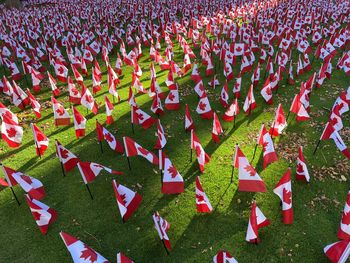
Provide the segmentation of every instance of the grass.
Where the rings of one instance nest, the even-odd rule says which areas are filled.
[[[232,123],[222,123],[225,133],[218,146],[211,141],[212,121],[200,119],[195,112],[198,99],[193,90],[194,85],[187,74],[181,79],[176,79],[180,85],[181,110],[167,113],[160,118],[169,139],[165,151],[185,179],[185,193],[178,195],[163,195],[160,191],[160,175],[158,169],[139,157],[131,158],[132,171],[128,170],[126,158],[113,152],[104,143],[104,154],[100,153],[95,134],[95,117],[102,123],[106,120],[103,103],[104,95],[108,94],[106,68],[100,60],[103,73],[103,90],[95,96],[100,106],[99,115],[87,114],[82,105],[76,108],[87,117],[87,136],[76,140],[73,126],[60,128],[54,127],[52,109],[50,105],[42,111],[42,118],[38,121],[30,109],[18,113],[25,131],[22,146],[18,149],[9,149],[2,140],[0,146],[1,161],[6,165],[41,180],[48,194],[42,201],[58,211],[58,219],[50,228],[46,237],[40,233],[25,201],[22,191],[17,185],[14,189],[22,204],[18,207],[9,189],[0,189],[0,231],[2,236],[0,262],[70,262],[70,256],[58,234],[61,229],[77,237],[114,263],[117,252],[121,251],[136,262],[210,262],[215,254],[222,249],[228,250],[240,262],[328,262],[322,251],[324,246],[337,240],[336,235],[349,184],[339,179],[342,174],[348,179],[349,166],[331,141],[323,143],[315,156],[312,152],[326,122],[328,113],[323,107],[331,108],[336,98],[347,86],[350,79],[342,72],[335,69],[331,79],[326,81],[320,89],[313,91],[311,98],[311,121],[296,124],[293,113],[289,119],[289,125],[284,135],[274,141],[279,161],[262,170],[262,150],[260,146],[252,163],[267,185],[268,193],[246,193],[237,191],[237,170],[234,174],[234,182],[230,185],[231,161],[235,144],[239,143],[246,156],[251,160],[261,123],[271,124],[278,103],[282,103],[286,114],[295,93],[299,91],[300,83],[320,68],[320,61],[314,60],[311,71],[299,77],[293,86],[287,85],[285,79],[280,82],[280,88],[272,106],[267,106],[260,95],[260,89],[264,82],[264,69],[258,88],[254,89],[258,106],[250,117],[241,112],[234,128]],[[271,191],[289,165],[294,172],[298,144],[302,144],[312,179],[309,185],[292,181],[295,221],[292,226],[282,225],[279,198]],[[199,173],[196,158],[190,163],[190,134],[184,132],[183,123],[186,102],[190,105],[198,136],[207,153],[211,155],[211,160],[200,180],[215,210],[210,214],[197,214],[195,206],[195,178]],[[147,149],[152,149],[155,142],[155,126],[145,131],[140,127],[135,126],[135,135],[131,134],[130,117],[130,108],[127,102],[128,88],[131,82],[131,67],[123,67],[123,74],[118,91],[122,100],[116,107],[113,114],[116,122],[107,127],[120,141],[123,136],[130,136]],[[103,172],[90,186],[95,200],[90,199],[77,168],[62,178],[60,164],[55,155],[54,138],[58,140],[84,161],[93,161],[124,172],[125,176],[114,176]],[[138,191],[143,197],[142,204],[129,221],[123,224],[116,203],[111,183],[112,179]],[[257,246],[244,241],[250,210],[250,204],[253,198],[272,224],[260,231],[262,243]],[[171,225],[168,235],[175,249],[167,256],[154,228],[152,218],[153,211],[158,211]],[[29,122],[35,122],[50,139],[50,146],[42,159],[36,157],[32,136],[29,126]],[[144,55],[139,62],[143,72],[141,80],[145,87],[149,87],[149,49],[143,48]],[[222,85],[213,90],[207,87],[212,108],[221,116],[224,111],[218,100]],[[241,109],[250,83],[251,72],[243,76],[241,98],[239,102]],[[135,98],[142,109],[150,113],[151,102],[147,94]],[[36,96],[42,104],[52,95],[47,86]],[[166,73],[156,66],[158,81],[163,89]],[[175,44],[175,60],[182,65],[182,51]],[[69,108],[66,91],[59,98]],[[349,117],[346,113],[343,118],[344,127],[348,127]],[[85,78],[85,84],[91,89],[91,75]],[[111,65],[115,63],[116,53],[110,55]],[[297,51],[293,48],[293,58],[296,63]],[[26,81],[21,81],[21,88],[27,88]],[[238,72],[239,62],[234,68],[235,77]],[[230,96],[232,97],[233,80],[230,84]],[[200,66],[201,75],[204,76],[205,68]],[[349,144],[349,137],[344,137],[344,141]],[[223,85],[223,74],[219,80]],[[14,107],[9,106],[15,112],[19,112]],[[199,57],[199,49],[194,51]],[[210,79],[204,78],[205,84]],[[8,105],[7,99],[1,98]]]

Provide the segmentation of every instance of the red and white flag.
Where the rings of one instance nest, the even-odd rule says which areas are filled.
[[[50,225],[56,221],[57,217],[57,212],[53,209],[41,202],[35,199],[30,197],[29,195],[25,195],[26,200],[28,204],[32,214],[42,234],[46,234],[48,230],[49,225]]]
[[[82,86],[84,81],[83,77],[72,63],[71,66],[76,82],[81,86]],[[70,78],[69,76],[68,78]]]
[[[228,89],[228,84],[226,80],[225,83],[221,91],[220,96],[220,101],[221,105],[225,108],[228,108],[229,107],[228,102],[229,98]]]
[[[117,254],[117,263],[134,263],[133,261],[120,252]]]
[[[185,116],[185,131],[192,131],[190,130],[194,129],[194,123],[190,114],[190,112],[188,104],[186,104],[185,109],[186,107]]]
[[[131,121],[133,124],[137,124],[141,125],[144,129],[147,129],[153,125],[156,121],[157,120],[153,118],[145,112],[136,106],[132,106],[131,113]]]
[[[12,170],[13,173],[8,176],[12,177],[21,187],[30,197],[39,200],[46,196],[45,191],[43,184],[37,179],[24,174],[21,172],[19,172]]]
[[[76,86],[73,82],[70,76],[68,78],[68,86],[69,98],[69,102],[76,104],[80,104],[81,102],[81,95],[79,91],[76,87]]]
[[[219,119],[216,113],[214,112],[213,124],[212,131],[212,139],[215,143],[219,143],[219,135],[221,135],[223,134],[223,130],[220,123]]]
[[[275,120],[272,122],[271,127],[269,132],[272,137],[274,136],[276,137],[282,134],[283,130],[286,128],[287,124],[286,118],[285,118],[282,106],[283,105],[279,104],[277,109],[276,112]]]
[[[54,63],[54,68],[57,79],[62,82],[66,83],[67,81],[68,74],[68,70],[62,62],[58,60],[57,59]]]
[[[290,108],[290,112],[292,112],[296,114],[296,121],[305,121],[310,119],[310,117],[307,111],[302,103],[301,104],[300,95],[298,94],[296,94],[294,98]]]
[[[348,192],[346,201],[342,215],[342,216],[337,236],[339,239],[348,240],[350,239],[350,192]]]
[[[297,180],[309,182],[310,181],[310,177],[306,163],[303,153],[303,148],[304,147],[300,146],[298,152],[297,164],[296,169],[296,177],[295,179]]]
[[[41,88],[40,85],[41,81],[45,78],[44,77],[41,73],[37,71],[33,68],[31,68],[31,76],[33,88],[33,90],[35,93],[40,92]]]
[[[236,145],[236,147],[233,162],[234,160],[234,167],[238,168],[238,189],[239,191],[256,192],[266,192],[266,187],[264,182],[260,177],[256,171],[249,162],[245,155],[243,153],[240,149],[238,145]]]
[[[153,215],[153,219],[155,227],[159,236],[167,250],[172,250],[172,246],[171,245],[170,240],[167,233],[170,227],[170,224],[164,219],[160,216],[158,212],[155,212]]]
[[[97,163],[91,162],[78,162],[78,168],[85,184],[92,182],[100,173],[103,169],[104,170],[111,174],[115,174],[117,175],[124,174],[121,172],[115,171],[107,167]]]
[[[112,124],[114,121],[112,114],[113,109],[114,111],[114,107],[113,105],[107,96],[105,96],[105,100],[106,116],[106,124]]]
[[[246,241],[257,244],[260,243],[259,232],[260,228],[268,226],[270,223],[269,221],[262,212],[258,207],[257,207],[255,199],[252,203],[251,211],[246,235]]]
[[[119,210],[122,218],[124,222],[128,220],[136,210],[139,206],[142,200],[142,196],[141,195],[122,185],[113,180],[112,183]]]
[[[124,151],[123,144],[115,138],[115,136],[104,127],[103,126],[99,126],[102,127],[102,132],[105,142],[106,140],[111,149],[117,152],[117,153],[124,154]]]
[[[91,94],[91,93],[88,88],[87,89],[85,85],[82,86],[81,104],[83,106],[90,110],[96,115],[98,111],[98,106],[96,102]]]
[[[261,90],[261,94],[267,104],[271,105],[273,102],[273,96],[272,89],[270,81],[270,78],[268,77],[262,89]]]
[[[81,241],[65,232],[61,231],[60,235],[63,240],[65,244],[65,245],[70,253],[74,263],[111,263],[101,255],[87,245]]]
[[[51,88],[53,96],[54,96],[56,97],[60,95],[60,91],[57,86],[56,87],[57,82],[49,72],[47,72],[47,76],[48,75]]]
[[[216,263],[239,263],[236,260],[229,252],[221,250],[213,257],[213,262]]]
[[[157,135],[157,140],[155,145],[154,148],[159,150],[164,148],[167,142],[165,135],[164,129],[163,128],[159,119],[158,118],[157,129],[156,137]]]
[[[247,94],[247,96],[244,103],[243,108],[244,112],[245,112],[249,115],[251,114],[252,110],[254,110],[256,108],[256,104],[253,91],[253,85],[251,85]]]
[[[180,109],[180,104],[179,93],[177,84],[175,84],[175,88],[170,89],[168,94],[166,98],[165,99],[165,103],[164,105],[167,110],[176,110]]]
[[[159,160],[157,156],[152,152],[144,148],[138,144],[133,140],[129,137],[123,137],[124,147],[126,154],[127,157],[140,156],[144,157],[146,159],[151,163],[155,165],[159,165]]]
[[[15,148],[19,147],[22,141],[23,133],[23,128],[12,118],[11,118],[7,115],[2,114],[2,118],[1,131],[2,137],[9,147],[14,148]]]
[[[283,223],[286,224],[292,224],[293,222],[293,217],[292,198],[291,177],[291,170],[292,169],[288,168],[287,172],[283,175],[275,187],[273,191],[280,198],[282,203],[282,207]]]
[[[201,117],[201,118],[206,119],[212,119],[213,117],[213,112],[211,108],[210,103],[207,96],[201,97],[198,103],[196,111]]]
[[[63,106],[62,104],[57,101],[54,97],[51,97],[51,101],[53,109],[55,124],[55,126],[69,126],[70,124],[70,116],[68,112]]]
[[[63,166],[65,171],[68,172],[70,171],[78,165],[76,164],[80,161],[78,157],[71,152],[62,145],[61,144],[57,139],[55,142],[56,149],[56,153],[60,160]]]
[[[31,123],[30,124],[34,139],[35,149],[36,147],[36,153],[38,156],[42,156],[44,154],[47,149],[49,144],[49,140],[48,138],[35,124]]]
[[[261,145],[263,148],[263,155],[264,165],[263,163],[264,169],[270,164],[278,160],[278,158],[274,148],[273,141],[264,124],[262,124],[262,125],[259,136],[258,137],[257,144]]]
[[[350,253],[350,239],[346,239],[348,240],[339,241],[326,246],[324,249],[324,252],[328,258],[332,263],[345,263],[349,257]]]
[[[233,121],[238,114],[239,114],[239,110],[238,99],[236,98],[228,108],[225,112],[222,118],[224,121],[229,122]]]
[[[84,137],[85,135],[86,121],[87,121],[85,117],[74,107],[72,107],[73,115],[74,124],[75,132],[77,138]]]
[[[37,118],[41,118],[41,112],[40,114],[41,109],[41,105],[40,104],[31,93],[29,89],[27,89],[27,93],[30,101],[31,107],[32,107]]]
[[[172,163],[170,159],[166,156],[163,150],[162,150],[160,151],[159,152],[159,167],[163,172],[162,185],[161,192],[164,194],[178,194],[183,192],[184,190],[184,182],[182,177],[176,168]]]
[[[197,159],[199,166],[200,171],[203,172],[204,172],[205,168],[204,170],[205,163],[206,165],[210,160],[210,156],[205,152],[196,135],[194,132],[194,130],[191,130],[191,149],[193,149],[196,151]]]
[[[198,175],[196,178],[196,186],[195,190],[196,200],[196,204],[197,212],[203,213],[207,213],[212,211],[213,209],[207,196],[204,191],[200,182],[200,178]]]

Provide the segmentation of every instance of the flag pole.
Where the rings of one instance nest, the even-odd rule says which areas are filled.
[[[10,188],[13,195],[19,207],[21,204],[18,199],[12,187],[12,185]]]
[[[163,239],[162,238],[162,242],[165,250],[168,256],[170,253],[167,248]]]
[[[131,167],[129,157],[125,157],[127,158],[128,166],[128,167],[131,172]]]
[[[290,115],[290,110],[287,115],[286,122],[288,122],[288,119]]]
[[[256,152],[258,145],[257,143],[255,146],[255,147],[252,160],[253,161],[255,157]]]
[[[318,148],[321,141],[322,140],[318,140],[318,142],[313,152],[313,154],[314,156]]]
[[[91,198],[92,201],[93,199],[93,197],[90,189],[88,185],[89,184],[85,184],[86,187],[88,192],[89,192],[89,194]]]
[[[61,160],[61,156],[59,150],[57,148],[57,144],[58,140],[56,139],[55,138],[55,142],[58,158],[59,156],[59,159],[62,171],[63,177],[65,177],[66,176],[63,164]]]
[[[134,128],[134,124],[132,123],[131,122],[132,133],[135,134]]]

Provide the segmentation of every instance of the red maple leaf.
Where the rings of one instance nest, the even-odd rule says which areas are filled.
[[[146,149],[141,147],[139,147],[137,148],[140,153],[144,156],[147,156],[149,153],[150,152]]]
[[[3,116],[7,117],[8,119],[13,120],[12,117],[12,113],[11,115],[10,111],[5,111],[5,113],[3,113]]]
[[[272,93],[271,88],[267,88],[266,90],[266,94],[270,96],[272,95]]]
[[[345,224],[349,225],[350,223],[350,213],[346,213],[344,212],[342,216],[342,218],[341,222],[344,224]]]
[[[74,95],[77,95],[78,94],[78,90],[76,88],[72,88],[71,91]]]
[[[27,183],[31,185],[33,183],[32,179],[28,176],[24,175],[22,175],[22,179]]]
[[[144,117],[142,113],[136,113],[136,115],[137,119],[142,120],[144,119]]]
[[[267,146],[268,148],[269,143],[270,142],[265,141],[264,143],[263,141],[263,150],[265,153]]]
[[[303,174],[304,170],[303,165],[299,163],[297,166],[297,172],[301,174],[302,172]]]
[[[291,199],[291,193],[292,195],[291,191],[289,191],[284,188],[283,189],[283,194],[282,192],[283,201],[284,203],[291,204],[292,200]]]
[[[60,68],[57,68],[58,73],[61,75],[65,72],[64,71],[63,67],[58,67]]]
[[[171,92],[170,91],[168,98],[170,101],[173,101],[175,97],[173,93]]]
[[[237,53],[238,52],[242,51],[242,49],[239,45],[236,49]]]
[[[63,107],[64,106],[60,106],[56,109],[56,113],[60,116],[64,115],[65,111]]]
[[[33,212],[32,213],[36,221],[40,219],[41,215],[41,214],[35,211]]]
[[[16,136],[17,134],[16,128],[15,130],[12,126],[11,128],[6,130],[8,137],[12,138]]]
[[[203,103],[202,100],[199,104],[199,107],[201,111],[204,111],[206,108],[206,103]]]
[[[167,170],[171,175],[172,178],[175,178],[178,172],[177,171],[175,167],[174,166],[170,166]]]
[[[250,175],[251,176],[255,176],[256,172],[254,168],[249,164],[244,167],[244,168]]]
[[[60,154],[61,158],[66,159],[68,158],[69,154],[68,150],[64,149],[60,149]]]
[[[91,95],[86,95],[86,99],[85,99],[88,103],[92,103],[93,101],[93,99]]]
[[[119,195],[123,204],[125,205],[126,203],[126,199],[125,201],[126,197],[126,194],[125,193],[120,195]]]
[[[197,202],[200,202],[198,203],[203,202],[205,201],[203,196],[201,195],[196,195]]]
[[[92,263],[97,261],[97,253],[90,248],[85,244],[84,243],[84,248],[86,249],[82,250],[80,257],[81,258],[85,260],[89,260]]]
[[[305,47],[305,45],[301,44],[300,47],[302,49],[306,48]]]
[[[114,140],[113,136],[109,133],[105,133],[107,134],[104,134],[105,139],[109,142],[113,142]]]

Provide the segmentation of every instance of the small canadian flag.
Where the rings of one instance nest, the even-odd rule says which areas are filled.
[[[42,156],[45,152],[48,147],[49,141],[48,137],[34,124],[32,123],[30,124],[33,134],[36,151],[36,153],[38,156]]]
[[[350,190],[347,195],[347,197],[342,216],[339,228],[337,235],[338,238],[341,239],[346,240],[350,239]]]
[[[303,153],[303,148],[304,147],[300,146],[298,152],[297,164],[296,171],[296,180],[304,181],[308,182],[310,181],[310,177],[306,163]]]
[[[87,121],[85,117],[74,107],[72,107],[73,112],[74,122],[75,133],[77,138],[84,137],[85,135],[86,121]]]
[[[164,194],[175,194],[182,193],[184,190],[184,182],[182,177],[176,168],[172,163],[170,159],[166,156],[163,150],[159,150],[159,167],[163,172],[162,185],[161,192]]]
[[[292,198],[291,177],[291,170],[292,169],[288,168],[287,172],[284,174],[278,183],[275,187],[273,191],[281,199],[282,205],[283,223],[286,224],[292,224],[293,222],[293,217]]]
[[[249,220],[248,225],[246,236],[246,241],[257,244],[260,243],[259,232],[260,228],[268,226],[270,223],[269,221],[262,212],[258,207],[257,207],[255,199],[252,203],[251,212]]]
[[[213,209],[210,203],[208,198],[203,189],[200,181],[200,177],[198,175],[196,178],[196,187],[195,191],[196,197],[196,202],[197,212],[203,213],[207,213],[212,211]]]
[[[219,143],[219,135],[221,135],[223,134],[223,130],[220,123],[219,119],[216,113],[214,112],[213,124],[212,131],[212,139],[215,143]]]
[[[194,123],[190,114],[190,112],[188,104],[186,104],[185,121],[185,131],[192,131],[190,130],[194,129]]]
[[[271,137],[266,128],[264,124],[262,124],[262,125],[259,136],[257,142],[257,144],[261,145],[263,148],[264,169],[265,168],[270,164],[278,160],[278,158],[274,148],[273,142]]]

